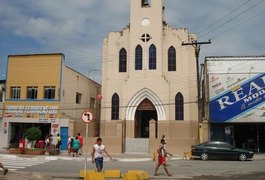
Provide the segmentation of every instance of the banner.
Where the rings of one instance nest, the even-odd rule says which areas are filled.
[[[262,121],[265,122],[265,73],[257,76],[242,84],[237,85],[233,88],[210,100],[210,120],[213,122],[258,122]]]

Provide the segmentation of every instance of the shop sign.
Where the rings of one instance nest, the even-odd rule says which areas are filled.
[[[258,122],[262,121],[265,122],[265,113],[264,109],[265,101],[265,73],[261,73],[251,78],[244,77],[240,79],[237,79],[237,83],[231,89],[227,88],[225,92],[213,97],[210,101],[210,120],[213,122]]]
[[[58,128],[59,126],[59,124],[58,123],[54,123],[50,126],[53,128]]]
[[[57,114],[59,109],[58,106],[24,106],[20,105],[20,106],[7,105],[6,107],[5,114],[15,113],[16,114],[23,114],[21,113],[30,114]]]

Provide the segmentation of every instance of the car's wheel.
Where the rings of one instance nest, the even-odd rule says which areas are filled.
[[[246,161],[247,159],[247,155],[244,153],[240,153],[239,156],[239,160],[242,161]]]
[[[204,152],[202,154],[201,152],[200,158],[203,160],[208,160],[208,157],[209,159],[208,153]]]

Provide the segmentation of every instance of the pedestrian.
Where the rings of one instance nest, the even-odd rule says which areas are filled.
[[[71,149],[72,145],[71,147],[72,141],[72,139],[69,135],[68,138],[67,143],[68,155],[70,155],[71,151]]]
[[[50,140],[49,135],[48,135],[45,140],[45,146],[47,149],[50,145]]]
[[[61,139],[60,134],[57,134],[57,138],[56,147],[58,149],[60,149],[61,141]]]
[[[8,171],[8,169],[4,167],[2,163],[0,163],[0,168],[2,168],[4,172],[3,171],[3,175],[6,175]]]
[[[170,155],[172,157],[173,155],[166,151],[165,147],[166,145],[165,139],[163,137],[161,140],[161,144],[159,146],[157,150],[158,154],[158,162],[156,167],[155,170],[154,176],[158,176],[157,172],[160,166],[163,165],[164,167],[164,169],[167,175],[170,176],[171,176],[171,175],[168,170],[167,168],[167,164],[166,159],[167,155]]]
[[[106,147],[102,144],[102,140],[99,136],[99,138],[97,138],[96,144],[93,145],[93,149],[91,154],[92,158],[92,163],[95,163],[96,165],[97,171],[100,172],[102,171],[103,167],[103,153],[105,153],[111,160],[112,158],[108,152],[106,151]]]
[[[78,139],[80,143],[79,154],[80,155],[82,155],[83,139],[83,137],[79,132],[78,135]]]
[[[165,135],[162,135],[161,141],[163,138],[165,142],[166,144],[166,140]]]
[[[73,141],[73,158],[76,154],[76,158],[78,156],[78,152],[80,147],[80,143],[78,139],[78,136],[76,136],[76,137]]]

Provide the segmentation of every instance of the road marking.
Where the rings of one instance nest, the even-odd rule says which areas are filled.
[[[41,159],[39,158],[27,158],[19,157],[15,158],[5,157],[0,157],[0,162],[7,168],[11,171],[14,171],[22,169],[33,166],[49,162],[52,160]]]

